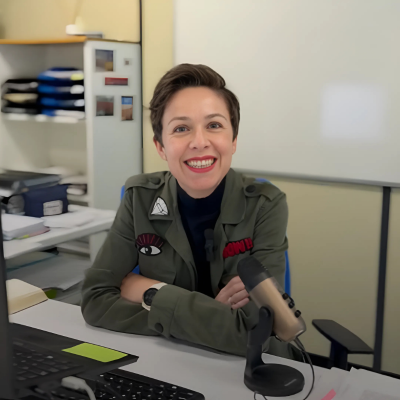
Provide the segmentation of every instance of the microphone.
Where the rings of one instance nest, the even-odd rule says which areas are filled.
[[[281,341],[288,342],[292,341],[306,331],[306,326],[301,314],[300,310],[296,310],[294,300],[286,293],[285,293],[276,280],[262,264],[258,260],[250,256],[239,261],[237,269],[240,278],[244,284],[247,291],[258,308],[264,307],[268,307],[274,312],[273,329],[274,333]]]
[[[206,238],[205,244],[206,258],[208,262],[210,262],[214,261],[214,234],[213,229],[206,229],[204,232],[205,240]]]

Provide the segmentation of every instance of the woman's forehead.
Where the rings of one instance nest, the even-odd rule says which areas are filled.
[[[175,117],[177,115],[191,118],[202,117],[204,118],[211,114],[219,113],[225,116],[229,116],[229,112],[224,98],[215,91],[206,87],[196,87],[194,88],[186,88],[175,93],[166,106],[163,118],[167,119]]]

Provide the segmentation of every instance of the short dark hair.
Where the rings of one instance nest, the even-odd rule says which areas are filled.
[[[206,65],[180,64],[171,69],[161,78],[156,87],[150,105],[151,114],[150,116],[155,139],[162,145],[162,120],[165,109],[172,96],[177,92],[183,89],[191,87],[206,87],[212,89],[223,97],[227,105],[233,130],[233,140],[237,137],[240,119],[240,107],[238,99],[233,92],[226,88],[226,84],[224,78],[212,69]]]

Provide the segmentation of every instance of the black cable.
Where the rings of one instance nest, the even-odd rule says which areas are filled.
[[[310,357],[304,346],[298,337],[294,341],[295,343],[299,348],[301,352],[305,355],[310,366],[312,371],[312,376],[313,378],[311,387],[307,395],[304,399],[305,400],[309,397],[314,387],[315,381],[315,373],[313,365]]]
[[[296,338],[294,341],[297,346],[301,352],[303,356],[303,360],[305,355],[312,371],[312,376],[313,378],[311,387],[307,395],[303,400],[307,400],[311,393],[314,387],[315,381],[315,373],[313,365],[310,357],[300,339]],[[257,395],[258,395],[262,396],[264,400],[268,400],[264,395],[256,391],[254,393],[254,400],[257,400]]]

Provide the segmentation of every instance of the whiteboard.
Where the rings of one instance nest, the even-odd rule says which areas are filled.
[[[390,0],[174,0],[174,62],[206,64],[224,76],[228,86],[238,97],[242,108],[237,151],[233,159],[233,168],[291,176],[317,177],[361,182],[400,185],[400,0]]]

